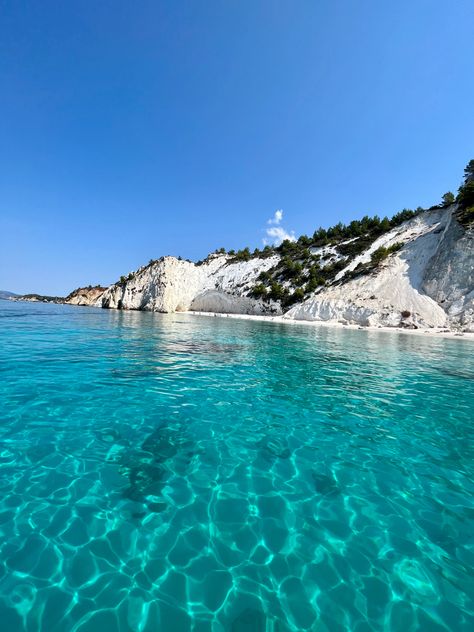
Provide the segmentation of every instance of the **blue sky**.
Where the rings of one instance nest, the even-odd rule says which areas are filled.
[[[474,155],[474,83],[472,79],[474,12],[473,0],[409,0],[213,1],[51,1],[21,2],[4,0],[0,5],[0,290],[62,294],[82,284],[108,283],[151,259],[167,253],[197,259],[218,247],[261,247],[268,221],[279,208],[285,212],[280,226],[299,234],[367,214],[392,214],[402,208],[435,204],[446,190],[455,190],[460,183],[464,166]]]

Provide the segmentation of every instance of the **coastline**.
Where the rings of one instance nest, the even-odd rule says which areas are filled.
[[[433,338],[446,338],[460,340],[467,340],[474,342],[474,332],[458,332],[450,331],[445,328],[417,329],[409,329],[393,327],[382,327],[364,326],[353,324],[348,324],[331,321],[315,321],[291,319],[281,315],[277,316],[256,315],[195,311],[186,311],[182,313],[199,316],[230,318],[275,323],[289,325],[320,326],[329,328],[358,330],[370,332],[379,332],[392,333],[427,336]]]
[[[266,322],[289,325],[299,325],[315,327],[321,326],[327,328],[345,329],[356,330],[371,332],[379,332],[426,336],[433,338],[443,338],[460,340],[460,339],[474,342],[474,332],[457,332],[448,330],[445,328],[434,328],[412,329],[396,327],[372,326],[363,326],[355,324],[335,322],[337,321],[308,320],[287,318],[283,315],[275,316],[212,312],[187,310],[175,312],[178,313],[209,317],[229,318],[233,319]],[[68,305],[74,307],[91,307],[102,309],[101,306],[73,303],[31,300],[19,298],[11,299],[3,299],[3,300],[16,302],[41,303]]]

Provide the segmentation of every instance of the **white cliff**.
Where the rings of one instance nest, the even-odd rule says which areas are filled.
[[[251,291],[260,281],[262,272],[278,270],[283,258],[278,252],[267,258],[256,257],[239,263],[227,254],[212,254],[200,265],[168,256],[141,268],[107,289],[100,297],[101,306],[108,308],[147,310],[163,312],[192,311],[238,314],[277,315],[283,312],[285,319],[336,322],[368,326],[382,326],[412,328],[444,328],[474,331],[474,230],[461,226],[455,218],[456,205],[425,211],[380,236],[356,257],[342,257],[334,245],[310,249],[311,255],[340,268],[322,287],[298,297],[300,301],[285,311],[277,300],[269,300],[270,290],[261,298],[254,298]],[[381,247],[389,248],[396,244],[399,249],[375,266],[371,263],[373,253]],[[295,291],[294,281],[282,280],[282,287]],[[308,278],[309,270],[303,262],[302,278]],[[340,243],[349,244],[352,239]]]
[[[430,263],[443,247],[443,236],[452,219],[452,210],[443,209],[426,212],[379,237],[363,254],[355,258],[335,279],[340,282],[314,294],[302,303],[291,308],[285,316],[298,320],[315,320],[330,321],[367,326],[417,327],[424,328],[449,326],[448,316],[443,307],[423,290],[425,274]],[[358,264],[368,263],[373,252],[381,246],[389,247],[396,243],[403,243],[403,247],[380,264],[374,272],[362,275],[344,283],[344,275],[356,268]],[[471,249],[470,257],[472,266],[474,253]]]
[[[102,304],[101,299],[104,292],[107,288],[99,286],[90,286],[82,288],[78,288],[69,294],[63,301],[66,304],[81,306],[101,306]]]
[[[271,268],[279,258],[255,259],[246,262],[230,263],[231,256],[218,254],[209,256],[201,265],[167,256],[150,264],[129,275],[125,280],[110,287],[102,296],[102,307],[111,308],[171,312],[192,310],[197,311],[211,311],[221,313],[234,313],[251,314],[282,313],[277,303],[268,303],[251,298],[247,295],[261,271]]]
[[[426,294],[439,304],[446,313],[449,324],[460,328],[466,331],[474,332],[474,230],[464,230],[452,215],[446,225],[445,229],[441,235],[438,248],[426,267],[422,287]]]

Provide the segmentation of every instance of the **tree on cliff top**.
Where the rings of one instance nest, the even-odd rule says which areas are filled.
[[[444,206],[448,206],[454,203],[455,202],[455,198],[454,194],[450,191],[447,191],[442,197],[442,205]]]
[[[471,159],[464,169],[464,182],[466,183],[472,180],[474,180],[474,159]]]
[[[474,221],[474,159],[469,161],[464,170],[464,183],[459,189],[457,199],[460,208],[457,217],[459,222],[466,227],[472,225]]]

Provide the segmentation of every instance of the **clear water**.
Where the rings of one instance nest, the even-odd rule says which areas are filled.
[[[124,312],[0,301],[0,627],[2,631],[61,632],[302,631],[472,631],[474,623],[473,537],[474,533],[474,461],[473,457],[474,345],[466,341],[197,317]]]

